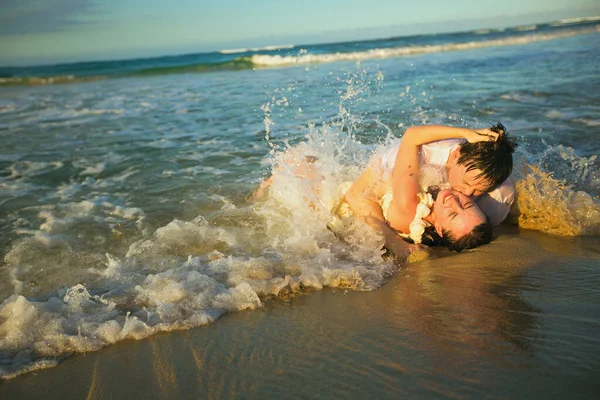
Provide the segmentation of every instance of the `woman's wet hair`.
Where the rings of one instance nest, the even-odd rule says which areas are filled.
[[[422,243],[430,247],[437,246],[442,246],[447,247],[450,251],[460,252],[463,250],[471,249],[491,242],[492,238],[492,225],[487,217],[486,221],[474,227],[472,231],[456,239],[450,231],[444,230],[442,232],[442,237],[438,234],[434,227],[427,227],[422,237]]]
[[[427,192],[430,193],[434,202],[437,200],[437,197],[441,189],[439,186],[428,186],[427,188]]]
[[[457,239],[453,236],[451,232],[443,230],[442,235],[443,244],[452,251],[460,252],[463,250],[471,249],[491,242],[492,238],[492,224],[487,217],[486,221],[474,227],[472,231],[464,235]]]
[[[512,172],[513,164],[512,155],[517,146],[513,139],[507,136],[506,129],[502,123],[498,122],[497,124],[490,127],[490,130],[499,134],[498,138],[492,142],[463,143],[460,148],[459,159],[458,157],[457,164],[466,166],[468,171],[476,169],[482,171],[476,178],[483,177],[489,185],[488,191],[493,190],[505,181]]]

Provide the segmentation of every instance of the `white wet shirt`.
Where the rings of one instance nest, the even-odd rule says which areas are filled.
[[[436,185],[443,189],[449,187],[446,166],[450,154],[465,141],[461,139],[448,139],[425,144],[420,147],[420,156],[421,186],[424,191],[430,186]],[[515,198],[515,192],[514,183],[510,177],[499,186],[499,187],[492,191],[478,197],[476,201],[478,206],[482,209],[489,218],[493,226],[499,225],[508,215],[512,204]],[[399,139],[397,143],[393,143],[391,147],[387,146],[376,154],[375,159],[379,158],[382,169],[382,173],[391,175],[393,170],[401,140]]]

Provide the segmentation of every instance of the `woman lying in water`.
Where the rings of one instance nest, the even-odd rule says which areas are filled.
[[[455,251],[473,248],[491,241],[491,226],[500,223],[507,215],[514,197],[514,187],[508,178],[512,170],[512,154],[516,146],[506,135],[504,126],[499,124],[488,129],[475,130],[442,126],[425,126],[409,128],[398,145],[374,156],[367,167],[346,193],[345,200],[354,215],[362,220],[384,236],[394,252],[399,252],[403,245],[395,240],[390,230],[410,237],[415,243],[442,244]],[[438,180],[433,183],[439,186],[448,186],[461,191],[443,190],[433,195],[423,190],[422,169],[436,168]],[[486,213],[478,206],[479,200]]]

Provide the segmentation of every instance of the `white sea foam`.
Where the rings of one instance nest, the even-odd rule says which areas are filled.
[[[82,109],[73,110],[68,114],[64,116],[69,117],[75,117],[89,115],[115,114],[121,115],[124,111],[123,109],[94,109],[84,108]]]
[[[110,188],[116,183],[121,183],[126,181],[130,177],[140,172],[139,170],[133,167],[129,167],[123,171],[119,173],[103,179],[98,181],[97,186],[100,187],[105,187]]]
[[[16,163],[11,165],[7,168],[11,171],[11,178],[15,179],[16,178],[27,177],[34,176],[38,174],[47,172],[50,170],[54,170],[62,167],[63,163],[59,161],[53,162],[20,161]]]
[[[78,173],[82,176],[90,175],[91,176],[96,176],[102,173],[110,165],[114,165],[119,163],[125,160],[125,157],[114,152],[110,152],[102,155],[102,161],[97,161],[97,159],[79,158],[72,161],[73,166],[82,170]]]
[[[276,150],[274,160],[279,166],[274,172],[273,185],[266,199],[246,207],[239,207],[223,196],[211,198],[222,205],[220,209],[191,221],[175,220],[144,235],[144,212],[136,208],[116,205],[110,198],[104,197],[40,208],[40,228],[14,244],[4,261],[13,280],[14,292],[0,306],[0,377],[9,378],[21,373],[55,365],[61,358],[73,353],[92,351],[124,339],[141,339],[156,333],[194,327],[210,323],[223,313],[261,307],[266,298],[311,288],[320,289],[327,286],[366,289],[380,286],[396,267],[381,260],[381,239],[362,224],[349,225],[344,232],[346,243],[340,242],[327,228],[331,205],[336,197],[338,184],[360,172],[356,165],[344,165],[343,161],[359,143],[340,139],[346,135],[336,128],[324,126],[318,129],[312,127],[307,141],[296,148],[298,156],[309,154],[322,160],[313,165],[323,177],[319,192],[314,192],[297,173],[297,165],[287,163],[289,152]],[[111,254],[119,245],[120,237],[127,226],[143,238],[129,244],[121,257]]]
[[[85,117],[94,117],[106,115],[123,115],[124,109],[82,108],[69,108],[57,107],[54,105],[49,105],[42,109],[34,112],[22,113],[18,119],[8,125],[14,128],[19,126],[34,125],[38,124],[42,127],[48,127],[69,126],[91,119]]]
[[[267,237],[248,227],[227,227],[212,226],[202,217],[193,222],[174,221],[154,233],[151,239],[134,243],[123,260],[108,256],[105,262],[106,267],[89,270],[99,277],[93,294],[84,284],[76,283],[64,290],[58,290],[43,301],[34,301],[16,294],[6,299],[0,307],[2,363],[0,376],[8,378],[20,373],[54,365],[57,359],[73,353],[92,351],[124,339],[141,339],[158,332],[185,329],[210,323],[223,312],[257,308],[262,306],[261,298],[304,288],[321,288],[325,286],[344,286],[365,287],[365,279],[382,282],[382,262],[377,258],[376,269],[351,258],[344,263],[319,237],[328,231],[322,225],[319,236],[306,227],[294,226],[304,213],[286,208],[275,209],[265,205],[261,212],[271,215],[271,223],[264,227]],[[99,205],[87,202],[70,209],[70,218],[89,214]],[[235,215],[239,223],[240,212],[254,215],[253,210],[239,210],[235,208],[213,217],[213,221]],[[43,226],[49,238],[66,229],[54,221]],[[14,253],[5,260],[15,270],[19,267]],[[280,248],[276,257],[264,251],[265,246]],[[253,247],[258,254],[243,254]],[[28,271],[14,274],[21,280]],[[61,250],[54,245],[55,251],[70,252],[65,246]],[[284,220],[289,222],[282,230],[280,222]],[[296,215],[291,219],[286,212],[292,211]],[[371,257],[379,255],[371,249]],[[57,259],[48,259],[49,264]],[[96,281],[88,276],[87,281]]]
[[[72,198],[83,189],[87,187],[92,187],[96,181],[92,177],[88,177],[82,182],[75,182],[63,183],[59,185],[55,193],[55,196],[58,197],[63,201],[65,201]]]
[[[565,113],[557,110],[550,110],[545,113],[545,116],[551,119],[562,119],[566,117],[567,117]]]
[[[17,161],[7,167],[5,171],[11,174],[4,177],[0,176],[0,188],[5,196],[10,198],[29,194],[40,188],[37,184],[30,182],[31,178],[38,176],[42,174],[51,173],[60,169],[65,165],[59,161],[48,162],[34,161]],[[5,160],[11,162],[13,157],[5,157]]]
[[[0,105],[0,114],[8,113],[14,111],[15,109],[15,108],[14,104],[9,104],[5,105]]]
[[[88,167],[80,173],[82,174],[80,175],[97,175],[101,173],[106,167],[107,163],[105,162],[100,162],[93,166]]]
[[[596,127],[600,126],[600,121],[599,119],[583,118],[577,118],[573,121],[592,127]]]
[[[419,54],[469,50],[498,46],[506,46],[519,45],[542,41],[546,41],[551,40],[596,32],[600,31],[600,26],[596,26],[591,28],[562,32],[544,34],[540,33],[523,36],[515,36],[507,38],[435,45],[418,46],[394,48],[381,48],[358,52],[344,53],[314,54],[300,54],[296,56],[264,55],[255,55],[251,56],[252,63],[258,66],[268,66],[273,67],[303,64],[325,63],[360,60],[389,58],[407,56]]]
[[[564,19],[548,24],[551,26],[557,26],[573,24],[584,22],[600,21],[600,16],[591,16],[589,17],[585,17],[568,19]]]
[[[512,92],[500,95],[500,99],[522,103],[543,104],[548,100],[549,94],[541,92],[519,91]],[[550,112],[557,111],[555,110],[551,110]]]
[[[547,117],[551,119],[562,119],[571,121],[579,123],[587,126],[594,127],[600,126],[600,120],[592,118],[580,117],[576,117],[581,114],[571,111],[572,112],[565,111],[551,110],[543,114]]]
[[[181,146],[177,141],[162,138],[148,143],[148,146],[152,147],[165,149],[172,148],[177,148]]]
[[[222,54],[230,54],[250,52],[267,51],[282,49],[292,49],[296,46],[292,44],[286,44],[284,45],[273,45],[257,48],[247,48],[229,49],[219,50],[218,52]]]
[[[38,216],[46,221],[40,225],[40,231],[49,235],[56,235],[71,231],[74,226],[85,223],[99,222],[103,224],[106,223],[110,227],[114,227],[122,220],[134,220],[140,225],[143,221],[144,214],[141,209],[133,207],[125,207],[114,204],[105,196],[101,196],[93,199],[72,203],[43,206]]]
[[[11,366],[0,365],[0,377],[9,378],[19,373],[54,365],[59,358],[72,353],[92,351],[124,339],[141,339],[158,332],[192,327],[210,323],[222,312],[259,307],[261,302],[245,283],[228,289],[207,276],[193,271],[177,270],[148,276],[131,290],[132,301],[142,307],[135,313],[118,310],[115,302],[90,293],[84,285],[78,284],[65,290],[61,290],[44,302],[31,301],[22,296],[14,295],[6,299],[0,307],[0,317],[3,321],[0,332],[3,363],[9,358],[14,361]]]

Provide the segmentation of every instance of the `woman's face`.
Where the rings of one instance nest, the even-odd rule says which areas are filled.
[[[449,231],[457,239],[472,231],[474,227],[486,221],[486,217],[483,212],[471,198],[457,191],[451,190],[442,190],[439,193],[433,207],[432,216],[434,220],[434,225],[437,232],[441,236],[443,230]]]

